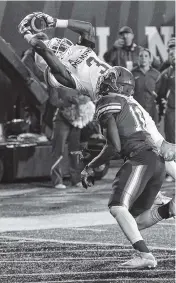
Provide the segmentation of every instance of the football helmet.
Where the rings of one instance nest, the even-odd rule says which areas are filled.
[[[100,77],[97,84],[97,94],[100,95],[105,95],[109,93],[110,92],[114,92],[128,96],[132,95],[134,93],[135,81],[133,76],[131,72],[127,69],[123,67],[119,66],[116,66],[109,69],[101,76]]]
[[[53,38],[47,43],[47,47],[52,50],[55,54],[57,56],[62,59],[69,49],[70,47],[74,45],[71,41],[66,38],[61,39],[59,38],[55,37]]]

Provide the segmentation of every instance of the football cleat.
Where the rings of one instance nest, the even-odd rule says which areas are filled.
[[[171,202],[171,198],[164,195],[160,192],[159,191],[154,201],[154,205],[163,205],[169,202],[170,200]]]
[[[157,262],[155,258],[152,254],[153,253],[138,252],[138,256],[132,259],[121,264],[120,267],[127,268],[136,269],[151,268],[155,268],[157,266]]]

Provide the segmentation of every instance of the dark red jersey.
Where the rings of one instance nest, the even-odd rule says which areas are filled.
[[[145,118],[142,111],[139,107],[135,100],[123,95],[114,93],[111,93],[108,95],[100,98],[97,103],[96,111],[96,115],[100,122],[103,127],[106,127],[106,123],[111,115],[114,115],[119,133],[121,141],[122,150],[122,154],[126,156],[130,155],[131,153],[144,148],[148,149],[152,147],[150,141],[150,136],[147,132],[145,128],[146,124]]]

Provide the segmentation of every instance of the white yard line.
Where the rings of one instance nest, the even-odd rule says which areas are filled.
[[[83,228],[87,229],[90,225],[91,227],[96,226],[116,224],[116,220],[112,217],[108,211],[100,211],[98,212],[91,212],[73,213],[50,215],[31,216],[23,217],[5,217],[0,219],[0,232],[24,231],[41,230],[60,228],[66,228],[64,229],[73,228]],[[174,225],[174,219],[173,222],[167,222],[167,225]],[[167,221],[160,223],[160,225],[165,225]]]
[[[123,269],[125,270],[117,271],[113,271],[109,270],[105,271],[92,271],[72,272],[67,272],[43,273],[32,273],[28,274],[22,273],[15,274],[15,276],[22,277],[27,276],[25,277],[37,276],[42,276],[61,275],[78,275],[87,274],[85,275],[92,274],[111,274],[118,273],[122,275],[124,272],[126,275],[127,270]],[[167,270],[152,269],[153,274],[154,273],[158,273],[162,274],[162,272],[167,272],[165,271]],[[7,278],[10,277],[14,276],[14,274],[3,274],[5,275],[0,275],[0,278],[7,277]],[[137,270],[138,273],[144,273],[144,271],[142,270]],[[174,271],[170,269],[168,270],[167,271],[169,273]],[[134,273],[134,270],[130,270],[131,272],[133,271]]]
[[[20,231],[31,230],[51,229],[58,228],[72,228],[79,227],[96,226],[110,224],[115,224],[116,222],[114,218],[112,217],[108,211],[101,211],[99,212],[76,213],[74,213],[51,215],[23,217],[5,217],[0,219],[0,232]]]
[[[63,240],[47,239],[37,238],[25,237],[7,236],[3,235],[5,236],[0,236],[0,238],[4,238],[14,240],[19,240],[35,242],[45,242],[52,243],[69,244],[77,244],[90,245],[94,245],[111,246],[117,246],[117,249],[113,249],[116,251],[124,251],[124,249],[118,249],[119,246],[121,246],[125,247],[125,249],[132,250],[131,245],[118,244],[118,245],[109,242],[103,243],[105,242],[99,242],[79,241],[71,241]],[[156,246],[147,246],[151,249],[156,250],[154,249],[164,250],[175,251],[175,248],[162,247]],[[86,251],[88,251],[87,248]],[[106,248],[105,251],[107,251]],[[111,248],[110,251],[112,251]]]
[[[149,282],[149,279],[150,279],[150,283],[154,282],[157,283],[161,281],[163,283],[163,282],[167,282],[171,283],[171,280],[174,280],[174,278],[166,279],[166,278],[144,278],[140,279],[136,278],[135,279],[129,278],[124,278],[126,279],[120,278],[116,279],[101,279],[101,281],[102,283],[107,282],[107,283],[116,282],[114,283],[121,282],[135,282],[133,283],[140,282],[138,283],[145,282]],[[88,280],[90,279],[87,279],[83,280],[75,280],[77,281],[71,280],[65,280],[61,282],[64,283],[79,283],[89,282],[91,283],[96,282],[100,283],[100,279],[94,279]],[[34,282],[29,282],[32,283],[58,283],[58,281],[36,281]]]
[[[113,262],[120,261],[124,261],[129,259],[129,257],[123,256],[103,257],[104,256],[98,257],[95,255],[96,256],[88,257],[81,257],[77,258],[69,257],[60,258],[60,257],[53,260],[48,259],[48,258],[44,260],[40,260],[36,259],[37,260],[32,259],[20,260],[0,260],[0,263],[17,263],[21,264],[21,263],[25,264],[38,262],[36,263],[62,263],[72,261],[76,262],[85,261],[94,261],[92,262],[99,261],[109,261]],[[171,258],[175,258],[175,255],[169,255],[168,257],[160,258],[158,257],[160,256],[156,256],[157,260],[161,262]],[[115,252],[119,251],[120,250],[115,250]],[[7,255],[9,253],[3,253]],[[0,255],[2,255],[1,252]],[[87,253],[87,250],[86,251]]]
[[[20,195],[24,195],[28,193],[36,192],[40,190],[43,190],[43,188],[24,188],[22,189],[15,189],[8,191],[8,189],[6,190],[0,190],[0,198],[14,196]]]

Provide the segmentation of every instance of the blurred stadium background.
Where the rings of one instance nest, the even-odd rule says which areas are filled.
[[[133,30],[135,34],[135,42],[143,46],[151,47],[152,51],[161,57],[162,61],[166,55],[166,51],[162,44],[161,38],[166,46],[167,41],[174,32],[175,22],[175,1],[0,1],[0,31],[1,35],[7,42],[11,43],[14,48],[19,55],[28,47],[26,43],[17,31],[17,26],[23,17],[34,11],[42,11],[49,14],[54,17],[65,19],[71,18],[80,20],[89,21],[96,27],[97,37],[98,42],[97,46],[100,57],[104,53],[105,49],[110,47],[114,42],[117,37],[119,28],[125,25],[130,26]],[[67,36],[74,41],[77,37],[73,32],[58,29],[54,32],[56,36]],[[155,29],[147,31],[147,27],[153,28]],[[49,31],[53,35],[54,31]],[[150,32],[150,36],[145,34]]]

